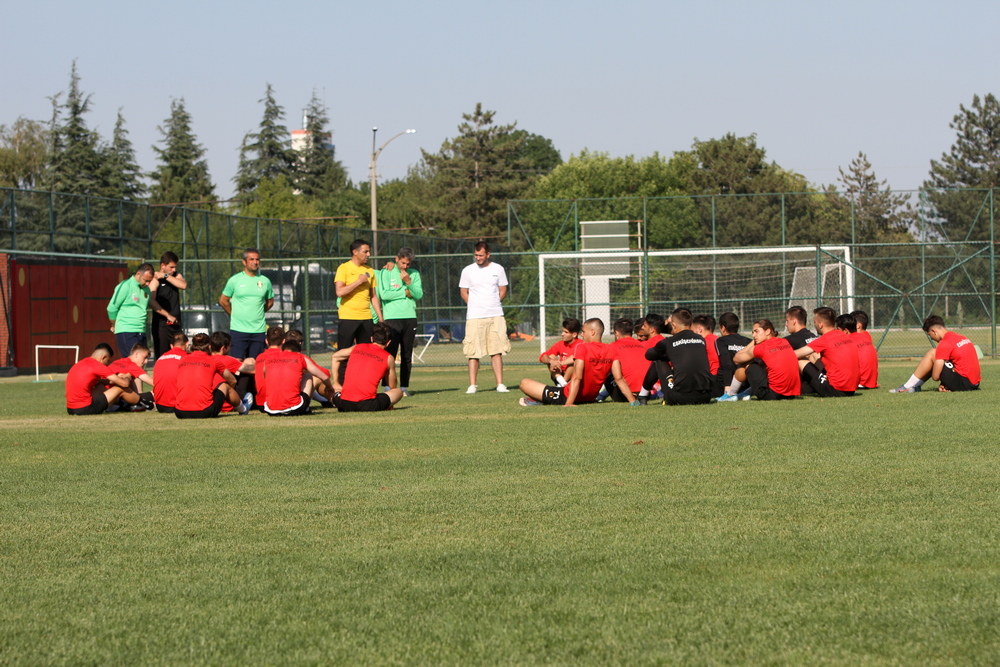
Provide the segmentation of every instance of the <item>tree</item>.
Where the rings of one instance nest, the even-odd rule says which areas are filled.
[[[266,179],[259,182],[255,190],[254,199],[241,207],[240,214],[249,217],[286,220],[293,219],[316,218],[322,215],[319,209],[310,201],[300,196],[295,195],[293,186],[287,177],[282,174],[273,179]]]
[[[533,170],[535,176],[542,176],[549,173],[563,162],[561,155],[550,139],[537,134],[529,133],[525,130],[516,130],[513,134],[514,138],[522,141],[518,154],[518,158],[527,163],[529,169]]]
[[[153,146],[161,164],[150,175],[154,182],[150,190],[150,204],[201,202],[214,199],[214,186],[210,180],[204,149],[197,141],[191,129],[191,117],[185,108],[184,99],[172,100],[170,117],[158,129],[162,135],[163,148]]]
[[[31,189],[40,185],[44,178],[45,166],[48,160],[48,150],[49,142],[48,131],[43,123],[20,117],[9,127],[0,125],[0,187]]]
[[[146,191],[146,187],[142,179],[142,172],[135,158],[135,150],[128,136],[123,115],[119,109],[111,143],[103,148],[102,180],[104,184],[104,193],[106,197],[134,201],[142,199]]]
[[[306,136],[304,140],[304,147],[297,151],[295,182],[297,190],[307,197],[321,197],[343,188],[346,181],[346,172],[341,163],[335,159],[334,147],[329,143],[331,135],[327,127],[328,121],[327,108],[318,98],[314,92],[306,111]]]
[[[272,86],[267,84],[265,97],[258,101],[264,104],[264,113],[257,133],[246,133],[240,151],[240,159],[238,172],[234,178],[241,201],[245,202],[251,200],[249,196],[261,181],[267,179],[272,180],[282,175],[289,179],[293,178],[296,165],[296,157],[290,146],[290,137],[287,127],[280,122],[284,117],[284,110],[275,100]]]
[[[80,92],[80,81],[75,62],[73,60],[69,89],[65,103],[57,105],[58,95],[53,98],[52,149],[50,153],[50,162],[44,182],[46,188],[55,192],[74,194],[103,195],[103,184],[100,177],[103,170],[103,157],[99,150],[100,138],[98,134],[87,127],[84,115],[90,111],[90,96]]]
[[[1000,103],[992,93],[982,98],[975,94],[970,109],[960,104],[960,110],[948,126],[956,131],[957,137],[949,152],[942,154],[941,159],[931,161],[930,178],[924,182],[928,198],[938,219],[943,234],[952,240],[963,240],[967,236],[974,241],[990,238],[987,196],[986,192],[964,191],[956,189],[990,189],[1000,186]]]
[[[866,155],[859,151],[858,157],[852,161],[846,173],[842,167],[838,169],[843,192],[850,203],[854,226],[854,240],[861,243],[882,242],[898,242],[912,240],[907,230],[913,221],[913,212],[906,195],[893,193],[885,180],[878,180]]]

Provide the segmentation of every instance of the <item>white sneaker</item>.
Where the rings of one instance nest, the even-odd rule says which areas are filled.
[[[470,385],[465,393],[468,394],[475,394],[477,390],[477,385]]]
[[[496,392],[503,393],[509,393],[509,389],[502,383],[496,386]]]

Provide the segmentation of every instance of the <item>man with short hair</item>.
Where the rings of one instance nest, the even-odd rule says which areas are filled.
[[[164,309],[151,294],[149,285],[154,275],[153,266],[149,263],[142,263],[134,275],[126,279],[117,286],[107,307],[108,317],[114,323],[111,329],[114,333],[120,356],[127,357],[135,343],[147,344],[146,332],[147,310],[151,308],[169,322],[174,322],[173,316]]]
[[[648,350],[669,335],[671,331],[671,324],[660,315],[655,313],[648,313],[642,320],[642,331],[645,336],[644,344]],[[660,375],[669,375],[669,366],[664,362],[655,362],[650,364],[638,398],[641,404],[645,405],[650,396],[657,397],[661,395],[655,388],[659,382]]]
[[[254,397],[254,403],[259,411],[263,411],[267,396],[267,380],[265,370],[266,365],[269,360],[281,352],[281,348],[284,342],[286,334],[284,329],[280,326],[270,326],[266,332],[266,340],[267,348],[256,357],[255,376],[256,393]]]
[[[693,317],[691,330],[701,336],[705,339],[707,353],[709,361],[709,369],[715,385],[714,393],[717,395],[722,392],[723,388],[719,375],[720,365],[720,361],[716,343],[718,336],[714,335],[715,319],[710,315],[704,314]]]
[[[869,318],[865,311],[858,310],[851,313],[856,323],[856,330],[849,335],[856,341],[859,361],[860,380],[858,389],[873,389],[878,387],[878,353],[871,336],[868,332]]]
[[[106,343],[100,343],[95,348],[91,355],[73,365],[67,374],[65,390],[67,413],[71,415],[92,415],[104,412],[123,395],[130,404],[138,403],[138,395],[130,390],[130,379],[109,369],[108,365],[112,359],[113,353],[111,346]]]
[[[155,355],[157,359],[171,348],[173,336],[181,331],[180,310],[180,290],[187,289],[187,280],[176,270],[179,259],[175,253],[168,251],[161,256],[158,271],[154,273],[154,277],[149,287],[156,300],[171,316],[172,322],[157,312],[153,312],[151,331],[153,338]]]
[[[402,391],[396,387],[395,361],[385,349],[392,335],[390,327],[382,321],[373,326],[371,343],[362,343],[349,348],[336,350],[332,358],[333,402],[340,412],[361,412],[389,410],[403,398]],[[339,368],[350,358],[343,385],[337,381]],[[388,374],[389,389],[381,394],[377,392],[385,374]]]
[[[415,338],[417,330],[416,302],[423,297],[422,281],[419,273],[411,267],[416,255],[410,247],[402,247],[396,252],[395,262],[389,262],[378,273],[376,288],[386,322],[392,331],[392,337],[386,349],[394,359],[399,352],[399,386],[404,396],[409,396],[409,387]]]
[[[806,327],[807,315],[807,311],[801,306],[796,305],[789,308],[785,311],[785,324],[789,334],[785,339],[789,342],[793,349],[798,349],[807,345],[818,336],[813,333]]]
[[[465,337],[463,341],[463,351],[468,360],[470,386],[465,393],[474,394],[477,390],[477,377],[481,357],[490,356],[498,392],[504,393],[510,391],[503,383],[503,356],[511,350],[501,303],[508,293],[508,281],[503,267],[491,261],[489,247],[486,242],[478,242],[474,249],[474,263],[467,266],[462,271],[459,285],[461,297],[467,306]]]
[[[775,400],[790,399],[799,396],[801,389],[800,371],[796,355],[789,342],[785,339],[778,337],[773,325],[768,319],[760,319],[754,323],[752,330],[753,340],[734,355],[733,362],[738,365],[734,372],[735,378],[750,383],[750,393],[739,396],[744,400],[748,400],[751,393],[760,400]]]
[[[272,284],[267,277],[259,274],[260,266],[260,252],[255,248],[246,248],[242,254],[243,270],[233,275],[227,282],[218,302],[223,309],[230,317],[231,351],[233,356],[239,359],[254,358],[264,350],[266,345],[264,333],[267,327],[264,314],[273,307],[274,295]]]
[[[826,306],[814,310],[814,325],[821,336],[814,339],[807,345],[795,350],[800,366],[804,383],[808,383],[812,390],[821,397],[838,397],[853,396],[857,389],[860,376],[856,344],[851,339],[849,335],[836,326],[836,312]]]
[[[246,415],[249,407],[241,401],[235,389],[236,378],[226,367],[224,360],[219,356],[211,356],[211,340],[207,334],[199,333],[191,339],[191,351],[179,364],[177,374],[177,397],[174,414],[179,419],[196,419],[215,418],[220,414],[223,404],[227,402],[238,410],[239,414]],[[217,374],[223,378],[221,383],[216,380]]]
[[[937,390],[944,392],[971,391],[980,389],[981,373],[979,355],[975,345],[966,337],[948,330],[942,317],[931,314],[923,323],[922,328],[929,338],[937,345],[924,355],[910,379],[900,387],[890,390],[890,393],[910,393],[921,391],[921,386],[929,379],[941,382]]]
[[[154,365],[153,372],[154,386],[153,384],[154,403],[159,413],[173,413],[175,408],[177,395],[177,372],[179,364],[188,354],[187,349],[188,339],[182,330],[174,334],[171,341],[171,348],[157,359]]]
[[[242,402],[249,408],[253,406],[253,393],[250,389],[250,381],[255,373],[255,358],[239,359],[231,355],[232,338],[229,333],[222,331],[217,331],[210,334],[210,355],[219,357],[223,362],[226,368],[238,379],[234,388],[238,396],[242,397]],[[221,412],[231,412],[235,406],[225,402],[222,407]],[[224,380],[221,374],[217,374],[214,379],[216,383],[220,383]]]
[[[663,391],[665,405],[678,405],[708,404],[713,398],[715,384],[709,369],[708,353],[705,339],[691,330],[693,319],[691,311],[685,308],[676,308],[670,316],[670,324],[673,335],[659,342],[652,348],[646,351],[646,359],[669,363],[669,371],[663,366],[657,367],[670,375],[661,375],[660,380]]]
[[[730,396],[734,396],[740,393],[744,388],[746,383],[734,378],[736,367],[733,357],[751,343],[751,339],[739,334],[740,320],[736,313],[726,312],[719,317],[720,335],[715,342],[719,358],[719,367],[718,382],[725,388],[725,392],[718,400],[728,400]]]
[[[638,403],[636,396],[641,389],[645,377],[651,364],[645,357],[646,345],[632,337],[634,326],[631,319],[621,318],[612,325],[615,341],[608,346],[614,360],[611,375],[605,380],[604,391],[615,402]]]
[[[552,380],[559,386],[565,386],[572,377],[574,356],[573,351],[580,342],[579,335],[582,329],[582,325],[578,319],[570,317],[563,320],[561,330],[560,339],[539,356],[539,362],[547,366]]]
[[[313,378],[325,383],[330,376],[301,352],[301,344],[296,340],[285,340],[279,353],[273,355],[268,359],[264,372],[266,376],[267,396],[263,411],[271,416],[297,416],[311,413],[310,404],[313,391]]]
[[[141,392],[143,383],[153,389],[155,380],[143,369],[151,353],[147,345],[137,342],[131,349],[128,357],[123,357],[111,362],[108,367],[111,371],[129,377],[131,390],[139,395],[140,401],[132,408],[137,411],[152,410],[154,406],[154,397],[152,391]],[[109,406],[109,413],[127,406],[120,403]]]
[[[614,360],[606,345],[602,341],[604,330],[604,323],[596,317],[584,322],[582,330],[583,343],[577,346],[574,361],[574,372],[568,386],[547,386],[540,382],[532,379],[523,379],[520,383],[520,389],[525,395],[518,400],[521,406],[558,405],[569,407],[595,401],[608,376],[612,371]]]
[[[373,309],[379,321],[384,321],[383,313],[377,290],[378,281],[374,270],[367,264],[370,254],[370,245],[366,240],[356,239],[350,245],[351,258],[338,267],[334,278],[336,295],[340,301],[338,312],[338,349],[348,348],[358,343],[370,343],[373,324],[372,313]]]

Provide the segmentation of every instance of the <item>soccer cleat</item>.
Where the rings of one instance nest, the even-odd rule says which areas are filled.
[[[748,389],[741,392],[736,395],[736,400],[745,401],[749,401],[752,394],[752,390]]]
[[[477,390],[477,385],[470,385],[466,391],[465,393],[468,394],[475,394]]]
[[[502,383],[496,386],[496,392],[501,393],[509,393],[510,390]]]
[[[519,405],[525,407],[539,406],[543,403],[534,400],[526,396],[519,398]]]
[[[729,393],[724,393],[723,395],[715,399],[717,403],[720,402],[730,402],[738,400],[737,396]]]
[[[641,396],[637,398],[637,402],[640,406],[644,406],[648,405],[648,397]]]
[[[251,392],[247,392],[244,396],[241,402],[243,409],[239,414],[248,414],[250,409],[253,405],[253,395]]]
[[[901,386],[894,389],[890,389],[888,393],[913,393],[922,391],[920,387],[907,387],[905,384]]]

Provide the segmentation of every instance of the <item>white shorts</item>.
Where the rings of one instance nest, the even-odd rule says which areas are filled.
[[[500,354],[507,354],[510,350],[510,342],[506,332],[506,321],[502,315],[490,318],[480,318],[467,320],[465,336],[463,343],[463,351],[466,358],[477,359],[487,356],[494,356]]]

